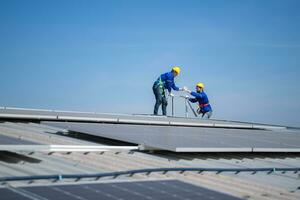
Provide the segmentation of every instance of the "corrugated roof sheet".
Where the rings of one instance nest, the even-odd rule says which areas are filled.
[[[6,152],[1,152],[0,157],[0,177],[13,176],[58,174],[65,173],[65,174],[80,173],[84,174],[101,172],[118,171],[134,169],[170,167],[221,167],[228,168],[237,167],[241,168],[254,167],[300,167],[300,155],[296,153],[282,153],[278,154],[260,153],[250,154],[242,153],[178,153],[161,151],[157,152],[137,152],[123,151],[119,152],[89,153],[87,154],[81,153],[73,153],[69,154],[63,153],[45,154],[41,153],[27,154],[23,155]],[[233,173],[226,172],[222,173],[206,172],[201,173],[193,172],[186,172],[182,173],[174,172],[169,172],[165,174],[159,173],[143,174],[135,175],[131,177],[124,176],[118,178],[127,179],[170,178],[182,180],[190,183],[230,194],[238,197],[254,199],[300,199],[300,194],[299,189],[300,183],[299,172],[285,172],[287,173],[275,172],[271,173],[265,172],[258,172],[254,174],[249,172]],[[28,123],[4,122],[0,124],[0,134],[18,138],[24,138],[30,141],[46,144],[97,144],[99,143],[68,137],[66,130],[34,123]],[[14,185],[38,184],[39,180],[35,182],[15,182],[10,184]],[[43,183],[52,184],[51,182],[43,181]],[[91,182],[92,180],[81,180]]]

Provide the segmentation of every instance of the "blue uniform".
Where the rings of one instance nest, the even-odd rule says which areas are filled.
[[[165,92],[165,90],[166,88],[169,92],[170,93],[172,89],[177,91],[180,89],[175,85],[174,81],[174,77],[173,72],[168,72],[163,74],[155,81],[152,89],[155,96],[156,102],[154,108],[154,115],[157,115],[158,113],[159,106],[162,105],[162,113],[163,115],[167,115],[167,107],[168,103]]]
[[[207,95],[206,96],[205,92],[191,92],[191,95],[195,97],[196,98],[189,98],[189,101],[194,103],[197,102],[199,103],[200,111],[202,113],[206,113],[212,111],[212,109],[209,103],[209,101]]]
[[[175,85],[174,80],[174,76],[173,72],[168,72],[163,74],[155,81],[154,85],[159,84],[157,85],[161,84],[162,85],[164,89],[167,89],[170,93],[172,88],[173,90],[177,91],[180,89]]]

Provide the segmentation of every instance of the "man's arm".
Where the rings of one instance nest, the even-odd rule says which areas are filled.
[[[178,91],[180,90],[179,87],[176,86],[174,82],[173,82],[171,86],[173,90]]]
[[[168,73],[168,77],[167,75],[168,79],[167,83],[168,81],[168,84],[169,87],[167,88],[170,88],[171,91],[171,88],[176,91],[179,91],[179,87],[176,86],[174,81],[174,77],[173,77],[172,73]]]
[[[195,98],[189,98],[188,100],[193,103],[197,102],[197,99]]]
[[[190,93],[190,94],[195,97],[198,98],[203,98],[203,95],[199,93],[193,92]]]

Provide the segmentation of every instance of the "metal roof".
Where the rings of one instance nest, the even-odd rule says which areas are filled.
[[[7,177],[11,177],[62,174],[88,174],[114,172],[124,171],[125,170],[169,168],[215,168],[236,169],[241,168],[245,169],[250,168],[299,168],[300,164],[300,157],[299,153],[227,153],[182,153],[166,151],[120,151],[101,152],[56,152],[52,153],[40,152],[31,152],[17,153],[4,151],[0,152],[0,178]],[[3,187],[11,186],[16,187],[43,185],[52,185],[58,183],[101,183],[109,180],[113,182],[121,180],[129,181],[159,179],[174,179],[179,180],[216,191],[221,192],[245,199],[300,199],[300,179],[299,171],[270,171],[244,172],[235,171],[229,172],[224,171],[206,172],[181,171],[175,172],[170,171],[123,175],[114,177],[100,178],[64,179],[54,182],[50,180],[24,181],[15,181],[7,183]],[[15,138],[20,138],[37,143],[45,144],[70,145],[109,145],[110,140],[97,140],[93,138],[88,140],[84,138],[74,138],[74,133],[69,132],[65,129],[37,123],[29,122],[14,122],[6,119],[3,123],[0,123],[0,135],[3,135]],[[115,141],[111,141],[115,145],[119,143]]]

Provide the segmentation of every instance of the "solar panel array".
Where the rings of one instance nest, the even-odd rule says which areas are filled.
[[[140,181],[136,182],[132,181],[128,182],[103,183],[93,184],[78,184],[68,185],[46,186],[38,186],[14,188],[0,188],[0,192],[2,199],[18,200],[19,199],[68,200],[78,199],[83,200],[101,199],[114,200],[149,200],[153,199],[158,200],[169,200],[173,199],[190,200],[209,200],[213,199],[232,200],[238,200],[239,198],[222,193],[214,191],[201,187],[196,186],[176,180],[159,180],[155,181]]]
[[[255,124],[251,123],[235,122],[215,120],[204,120],[193,118],[180,118],[155,116],[104,114],[60,111],[24,109],[8,108],[0,108],[0,118],[4,119],[23,120],[37,120],[44,124],[72,131],[133,143],[140,145],[144,149],[151,149],[166,150],[178,152],[300,152],[300,129],[291,129],[282,126]]]
[[[72,131],[90,134],[92,135],[114,139],[144,145],[151,148],[181,152],[227,152],[263,152],[267,151],[278,152],[300,152],[300,135],[298,132],[290,131],[274,131],[258,130],[236,129],[205,128],[195,127],[182,127],[160,126],[139,125],[117,124],[82,123],[70,122],[42,122],[48,125],[64,128]]]
[[[59,121],[90,122],[118,123],[123,124],[133,124],[156,125],[181,126],[213,127],[238,128],[258,129],[256,128],[265,129],[281,129],[286,127],[281,126],[258,124],[249,123],[241,122],[237,122],[221,120],[204,120],[197,118],[168,117],[162,116],[140,115],[133,115],[111,114],[92,113],[82,112],[63,111],[49,110],[22,109],[19,108],[0,108],[0,119],[13,119],[30,120],[47,121],[48,120]]]

